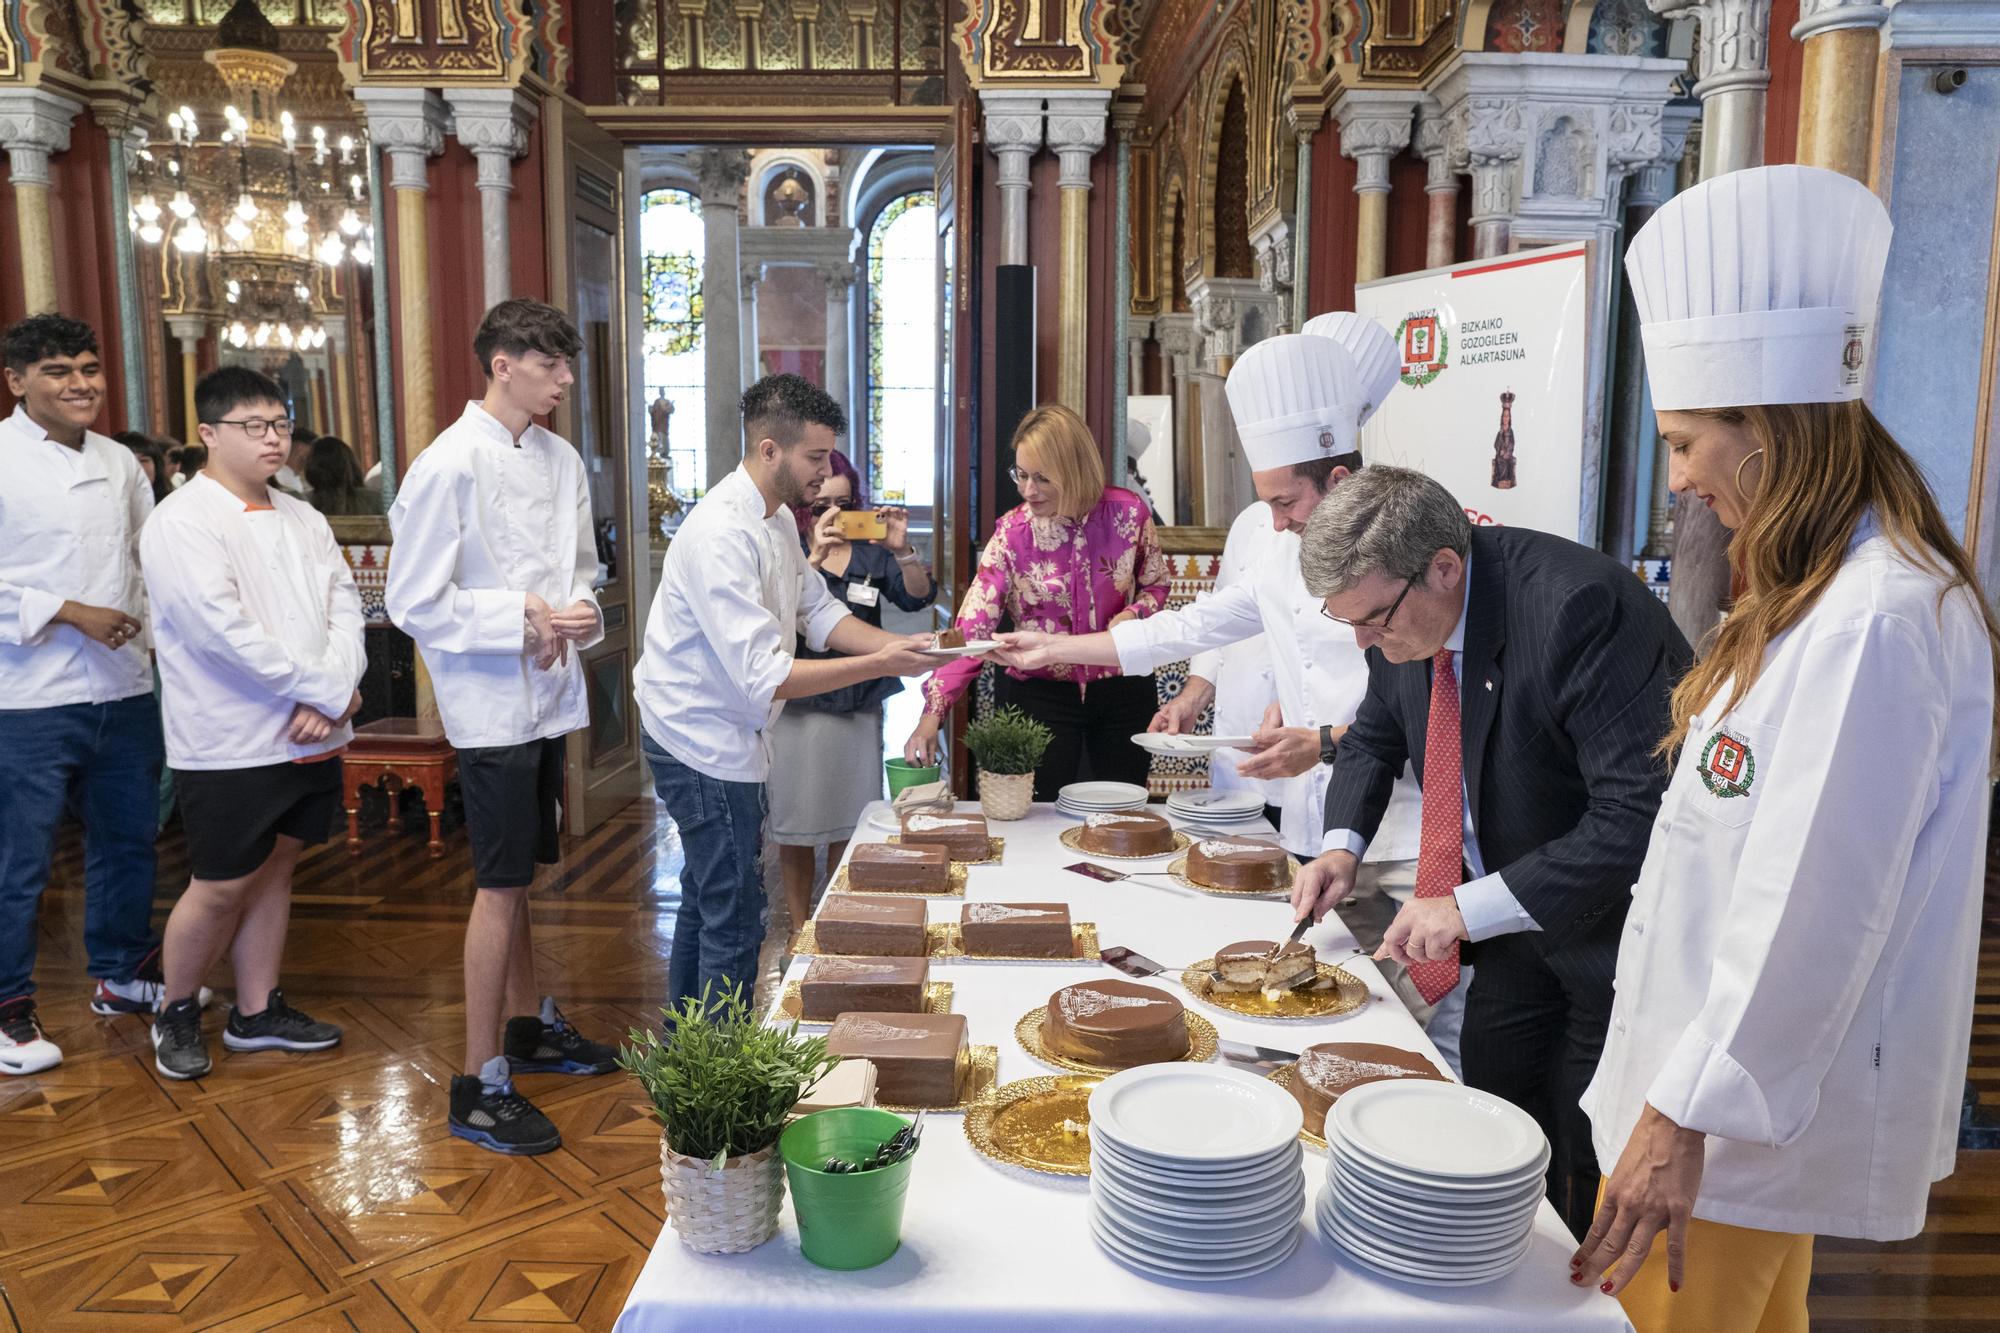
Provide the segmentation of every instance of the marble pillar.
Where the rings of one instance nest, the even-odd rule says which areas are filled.
[[[1149,319],[1128,319],[1126,326],[1126,384],[1128,394],[1137,395],[1145,394],[1145,347],[1153,332],[1153,321]]]
[[[1300,325],[1295,322],[1293,293],[1296,285],[1295,242],[1298,232],[1289,213],[1274,210],[1252,230],[1250,237],[1258,283],[1261,290],[1276,300],[1272,333],[1294,332]]]
[[[1001,263],[1015,265],[1028,263],[1028,208],[1030,185],[1030,161],[1043,140],[1043,93],[1014,90],[980,90],[980,100],[984,115],[984,141],[998,160],[997,182],[1001,203]]]
[[[1092,160],[1106,142],[1110,90],[1074,90],[1049,95],[1047,102],[1047,140],[1060,159],[1060,234],[1058,297],[1059,354],[1057,400],[1080,414],[1086,413],[1090,345],[1088,323],[1090,268],[1089,206]]]
[[[1457,261],[1457,204],[1460,187],[1458,171],[1453,168],[1442,110],[1435,100],[1427,98],[1420,109],[1417,136],[1417,151],[1426,163],[1426,226],[1425,267],[1432,268],[1447,266]]]
[[[1347,89],[1334,103],[1332,113],[1341,135],[1341,153],[1355,162],[1357,171],[1355,189],[1359,197],[1356,248],[1356,284],[1374,281],[1386,275],[1390,162],[1410,145],[1412,115],[1422,98],[1421,93],[1373,89]]]
[[[826,316],[825,388],[850,418],[850,440],[859,434],[852,426],[855,409],[852,403],[852,388],[854,381],[852,358],[852,320],[851,295],[860,275],[857,266],[851,261],[822,263],[818,270],[825,284]],[[855,459],[858,468],[862,460]]]
[[[1512,226],[1519,196],[1518,165],[1528,135],[1519,100],[1502,97],[1468,97],[1465,103],[1462,139],[1465,160],[1472,184],[1473,258],[1490,258],[1508,253],[1512,247]],[[1454,149],[1462,136],[1453,135]]]
[[[511,254],[508,206],[512,191],[512,162],[525,152],[537,107],[532,100],[515,89],[451,89],[444,94],[453,114],[456,137],[475,154],[481,209],[484,304],[488,309],[511,296]]]
[[[1190,312],[1171,312],[1156,316],[1153,322],[1154,335],[1161,348],[1165,383],[1162,388],[1172,397],[1175,473],[1175,507],[1183,522],[1194,523],[1196,487],[1194,481],[1191,434],[1189,384],[1200,342],[1195,316]]]
[[[1799,21],[1791,28],[1791,37],[1804,45],[1796,162],[1837,170],[1867,184],[1873,131],[1875,77],[1880,51],[1880,30],[1890,12],[1887,6],[1868,0],[1801,0]]]
[[[746,388],[762,377],[761,346],[758,305],[758,292],[763,276],[764,264],[744,262],[740,276],[740,303],[742,330],[741,342],[742,352],[741,381]]]
[[[50,155],[68,151],[72,123],[81,106],[76,102],[40,88],[10,88],[0,92],[0,144],[7,152],[11,187],[15,202],[17,241],[23,265],[19,278],[27,315],[57,310],[58,301],[49,207]],[[124,217],[114,223],[123,231]]]
[[[1128,457],[1126,403],[1139,381],[1133,374],[1133,360],[1129,354],[1131,343],[1131,142],[1136,116],[1122,112],[1114,114],[1115,156],[1113,226],[1114,231],[1113,260],[1114,288],[1112,302],[1114,347],[1129,349],[1127,356],[1113,356],[1112,409],[1110,415],[1112,435],[1111,450],[1114,460]]]
[[[139,287],[140,262],[131,225],[113,225],[113,239],[117,266],[118,310],[121,380],[126,406],[126,420],[132,427],[157,433],[150,400],[149,378],[146,372],[143,309]],[[112,134],[110,158],[113,218],[130,219],[129,170],[144,142],[144,132],[129,128],[129,114],[107,117],[103,110],[93,112]],[[158,251],[149,247],[146,254],[157,255]]]
[[[741,289],[738,243],[740,195],[749,169],[749,153],[739,149],[703,149],[690,156],[698,178],[704,225],[704,265],[703,269],[705,390],[706,486],[714,486],[738,466],[744,450],[740,404],[743,389],[740,305]]]
[[[1311,171],[1313,130],[1296,126],[1296,184],[1292,250],[1292,303],[1290,328],[1299,330],[1311,316],[1309,295],[1311,210]]]
[[[361,447],[354,430],[354,416],[351,398],[347,340],[347,321],[345,315],[328,315],[320,321],[327,335],[326,356],[330,368],[332,405],[331,419],[333,432],[350,445],[359,458]]]
[[[371,141],[384,155],[396,215],[397,359],[403,371],[399,426],[406,459],[413,460],[437,434],[431,327],[432,300],[427,207],[427,160],[442,151],[446,108],[437,93],[415,88],[376,88],[363,86],[354,93],[365,111]]]
[[[199,443],[197,415],[195,405],[195,384],[200,375],[199,364],[200,345],[208,330],[207,318],[197,315],[175,315],[167,318],[168,329],[178,343],[181,358],[182,398],[181,439],[188,445]]]

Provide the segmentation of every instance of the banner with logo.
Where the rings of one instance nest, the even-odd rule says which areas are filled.
[[[1395,334],[1402,362],[1400,382],[1361,433],[1365,459],[1422,470],[1452,491],[1475,523],[1530,527],[1582,540],[1594,529],[1581,515],[1587,465],[1585,438],[1589,247],[1573,243],[1388,278],[1356,287],[1356,309]]]

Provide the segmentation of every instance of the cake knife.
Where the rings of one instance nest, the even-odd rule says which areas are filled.
[[[1289,937],[1282,943],[1274,944],[1264,957],[1270,960],[1276,960],[1287,946],[1299,941],[1308,928],[1313,924],[1313,917],[1309,914],[1297,922]]]
[[[1219,1052],[1227,1059],[1249,1064],[1274,1067],[1296,1063],[1300,1057],[1298,1053],[1227,1039],[1220,1039],[1218,1045]]]

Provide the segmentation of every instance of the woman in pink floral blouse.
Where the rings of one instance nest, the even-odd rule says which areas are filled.
[[[1107,486],[1098,447],[1082,419],[1067,407],[1041,406],[1023,419],[1014,436],[1016,466],[1011,473],[1024,502],[1001,517],[957,612],[956,625],[968,641],[992,637],[1004,615],[1016,629],[1082,635],[1163,610],[1167,597],[1167,570],[1145,500],[1128,490]],[[1055,737],[1036,773],[1035,800],[1053,800],[1060,787],[1076,780],[1086,752],[1092,778],[1145,784],[1148,760],[1129,738],[1146,730],[1158,705],[1152,677],[1121,677],[1114,668],[1060,664],[1031,673],[1009,668],[997,683],[997,703],[1014,705],[1051,728]],[[941,724],[978,673],[980,662],[968,657],[939,668],[925,683],[925,714],[904,748],[906,760],[921,764],[934,763]]]

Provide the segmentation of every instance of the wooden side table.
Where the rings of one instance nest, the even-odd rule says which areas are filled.
[[[434,858],[443,856],[440,822],[446,786],[457,777],[456,754],[438,721],[407,718],[388,718],[359,727],[343,758],[348,850],[353,855],[360,855],[361,841],[358,825],[359,794],[364,788],[382,784],[388,797],[388,827],[393,833],[402,831],[398,797],[405,788],[412,787],[424,793],[430,822],[429,854]]]

